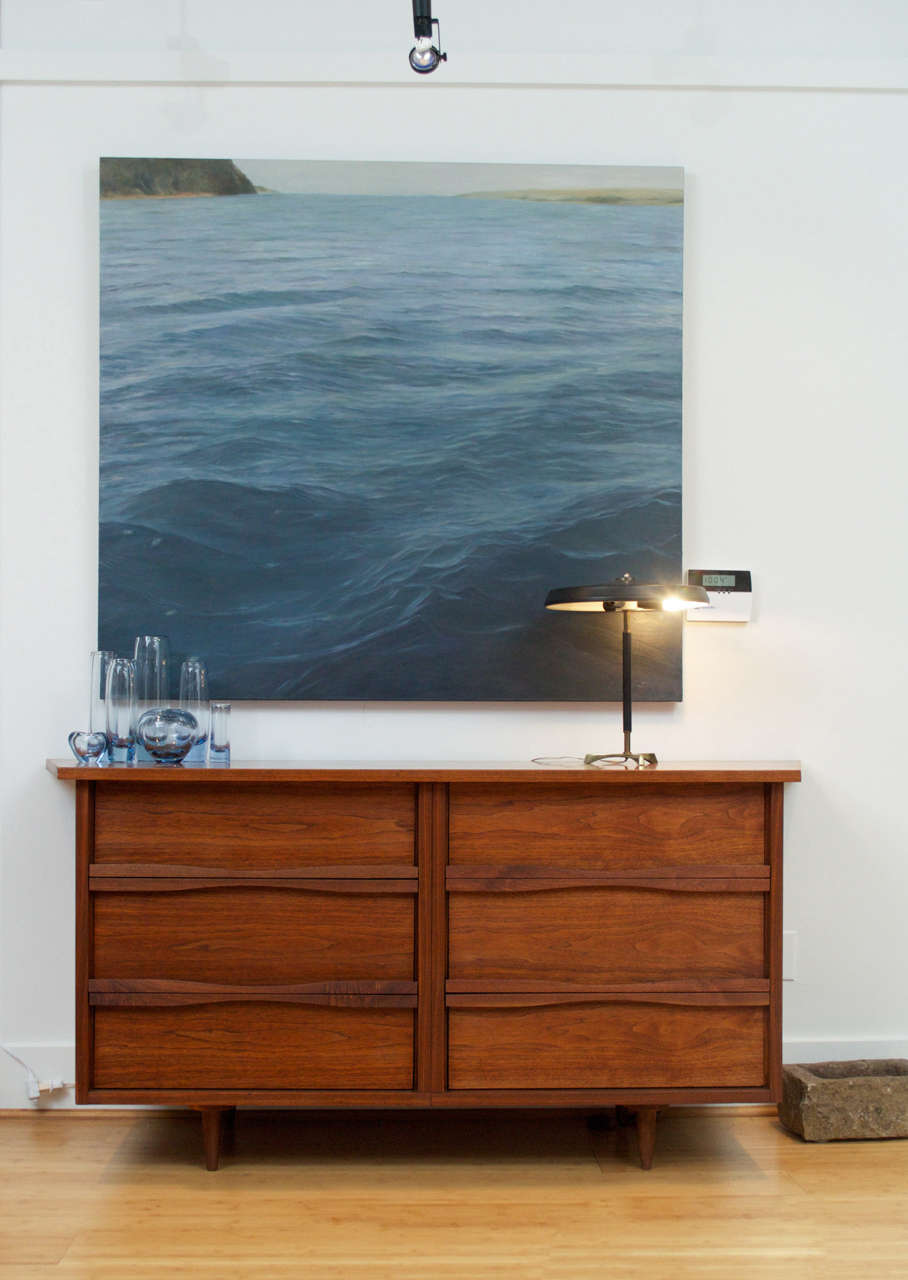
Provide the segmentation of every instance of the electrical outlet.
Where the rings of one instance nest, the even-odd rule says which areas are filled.
[[[782,940],[782,975],[783,981],[796,981],[798,965],[798,931],[783,931]]]

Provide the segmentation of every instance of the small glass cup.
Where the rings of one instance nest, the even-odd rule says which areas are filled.
[[[185,764],[204,764],[206,759],[210,714],[207,668],[204,660],[199,657],[191,656],[182,663],[180,675],[179,706],[190,712],[198,722],[198,731],[193,745],[185,760]]]
[[[106,731],[110,761],[116,763],[133,763],[136,753],[136,728],[135,661],[127,658],[113,658],[108,667],[106,691]]]
[[[230,721],[231,703],[214,701],[210,705],[210,732],[208,748],[208,765],[225,766],[230,765]]]

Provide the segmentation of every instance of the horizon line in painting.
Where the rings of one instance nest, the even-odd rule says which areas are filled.
[[[614,701],[620,699],[620,618],[546,613],[543,602],[550,587],[609,581],[628,571],[639,581],[678,581],[681,569],[681,441],[683,172],[678,168],[142,158],[101,160],[101,289],[99,646],[127,653],[136,634],[168,634],[175,659],[199,653],[208,661],[212,696],[241,700],[492,702]],[[634,700],[675,701],[681,698],[681,621],[643,613],[635,621]]]

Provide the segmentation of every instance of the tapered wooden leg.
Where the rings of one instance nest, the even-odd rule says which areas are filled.
[[[656,1131],[657,1108],[651,1107],[642,1107],[637,1109],[636,1116],[636,1122],[639,1152],[641,1167],[645,1170],[651,1169],[654,1155]]]
[[[219,1164],[223,1119],[226,1108],[211,1108],[201,1108],[203,1141],[205,1153],[206,1167],[209,1171],[217,1171]]]

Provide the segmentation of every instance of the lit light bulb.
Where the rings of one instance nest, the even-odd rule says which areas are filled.
[[[410,64],[413,70],[422,73],[427,73],[432,71],[437,67],[439,59],[439,52],[432,44],[431,37],[419,37],[409,55]]]

